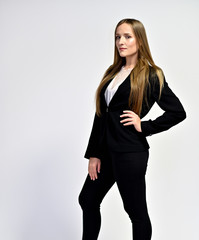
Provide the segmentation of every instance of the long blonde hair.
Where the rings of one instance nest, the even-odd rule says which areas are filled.
[[[132,27],[132,31],[133,31],[139,47],[138,52],[138,59],[136,65],[130,74],[130,81],[131,89],[129,97],[129,108],[133,111],[140,116],[143,100],[144,98],[147,104],[146,95],[146,91],[149,84],[149,66],[153,66],[152,67],[157,75],[159,80],[160,90],[160,97],[163,84],[164,76],[162,70],[157,66],[155,64],[152,58],[144,26],[141,22],[135,19],[128,19],[128,18],[120,21],[117,25],[115,29],[115,34],[116,36],[116,31],[119,26],[124,23],[128,24]],[[112,65],[106,70],[102,79],[97,89],[96,94],[96,113],[99,117],[101,115],[100,104],[100,93],[104,85],[118,73],[123,65],[126,63],[126,59],[120,56],[117,49],[116,45],[115,43],[114,57],[114,61]]]

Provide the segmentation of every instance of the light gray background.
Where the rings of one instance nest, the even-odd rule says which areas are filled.
[[[140,19],[145,26],[154,61],[163,69],[170,86],[183,103],[188,117],[183,123],[168,131],[148,138],[151,147],[147,175],[147,198],[149,211],[153,227],[153,240],[198,240],[199,207],[198,172],[199,163],[198,144],[198,74],[199,2],[195,0],[157,1],[153,0],[125,1],[108,0],[93,1],[36,0],[28,1],[0,0],[0,7],[0,171],[0,240],[81,240],[82,222],[82,214],[77,199],[87,173],[87,160],[83,158],[89,137],[95,110],[94,99],[95,91],[106,69],[113,62],[114,36],[114,29],[118,21],[127,17]],[[131,240],[131,225],[115,185],[107,195],[102,205],[102,227],[99,239]],[[156,105],[146,119],[153,118],[162,113]]]

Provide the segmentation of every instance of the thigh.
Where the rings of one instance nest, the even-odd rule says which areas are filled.
[[[102,201],[104,197],[109,190],[113,185],[115,182],[115,177],[113,171],[112,163],[109,155],[107,154],[101,161],[101,169],[99,174],[98,172],[98,179],[94,180],[95,181],[91,180],[89,175],[88,174],[84,184],[79,197],[82,204],[90,207],[93,206],[98,206]]]
[[[148,160],[148,155],[149,157],[148,151],[143,151],[145,152],[134,152],[120,153],[113,152],[111,153],[113,164],[114,173],[117,180],[122,181],[130,181],[134,181],[133,182],[142,180],[145,176],[147,168]]]
[[[112,159],[114,168],[114,172],[119,191],[123,200],[124,205],[129,208],[133,206],[136,210],[140,208],[147,204],[145,204],[145,177],[148,161],[148,151],[145,152],[120,153],[112,153]]]

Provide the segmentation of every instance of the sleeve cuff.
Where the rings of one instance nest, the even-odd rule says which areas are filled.
[[[145,137],[150,136],[152,135],[148,127],[148,125],[151,120],[147,121],[141,121],[141,125],[142,133]]]

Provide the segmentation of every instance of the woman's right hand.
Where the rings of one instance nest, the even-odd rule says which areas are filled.
[[[97,173],[100,173],[101,165],[101,160],[98,158],[92,157],[89,159],[88,170],[91,180],[94,180],[98,178]]]

